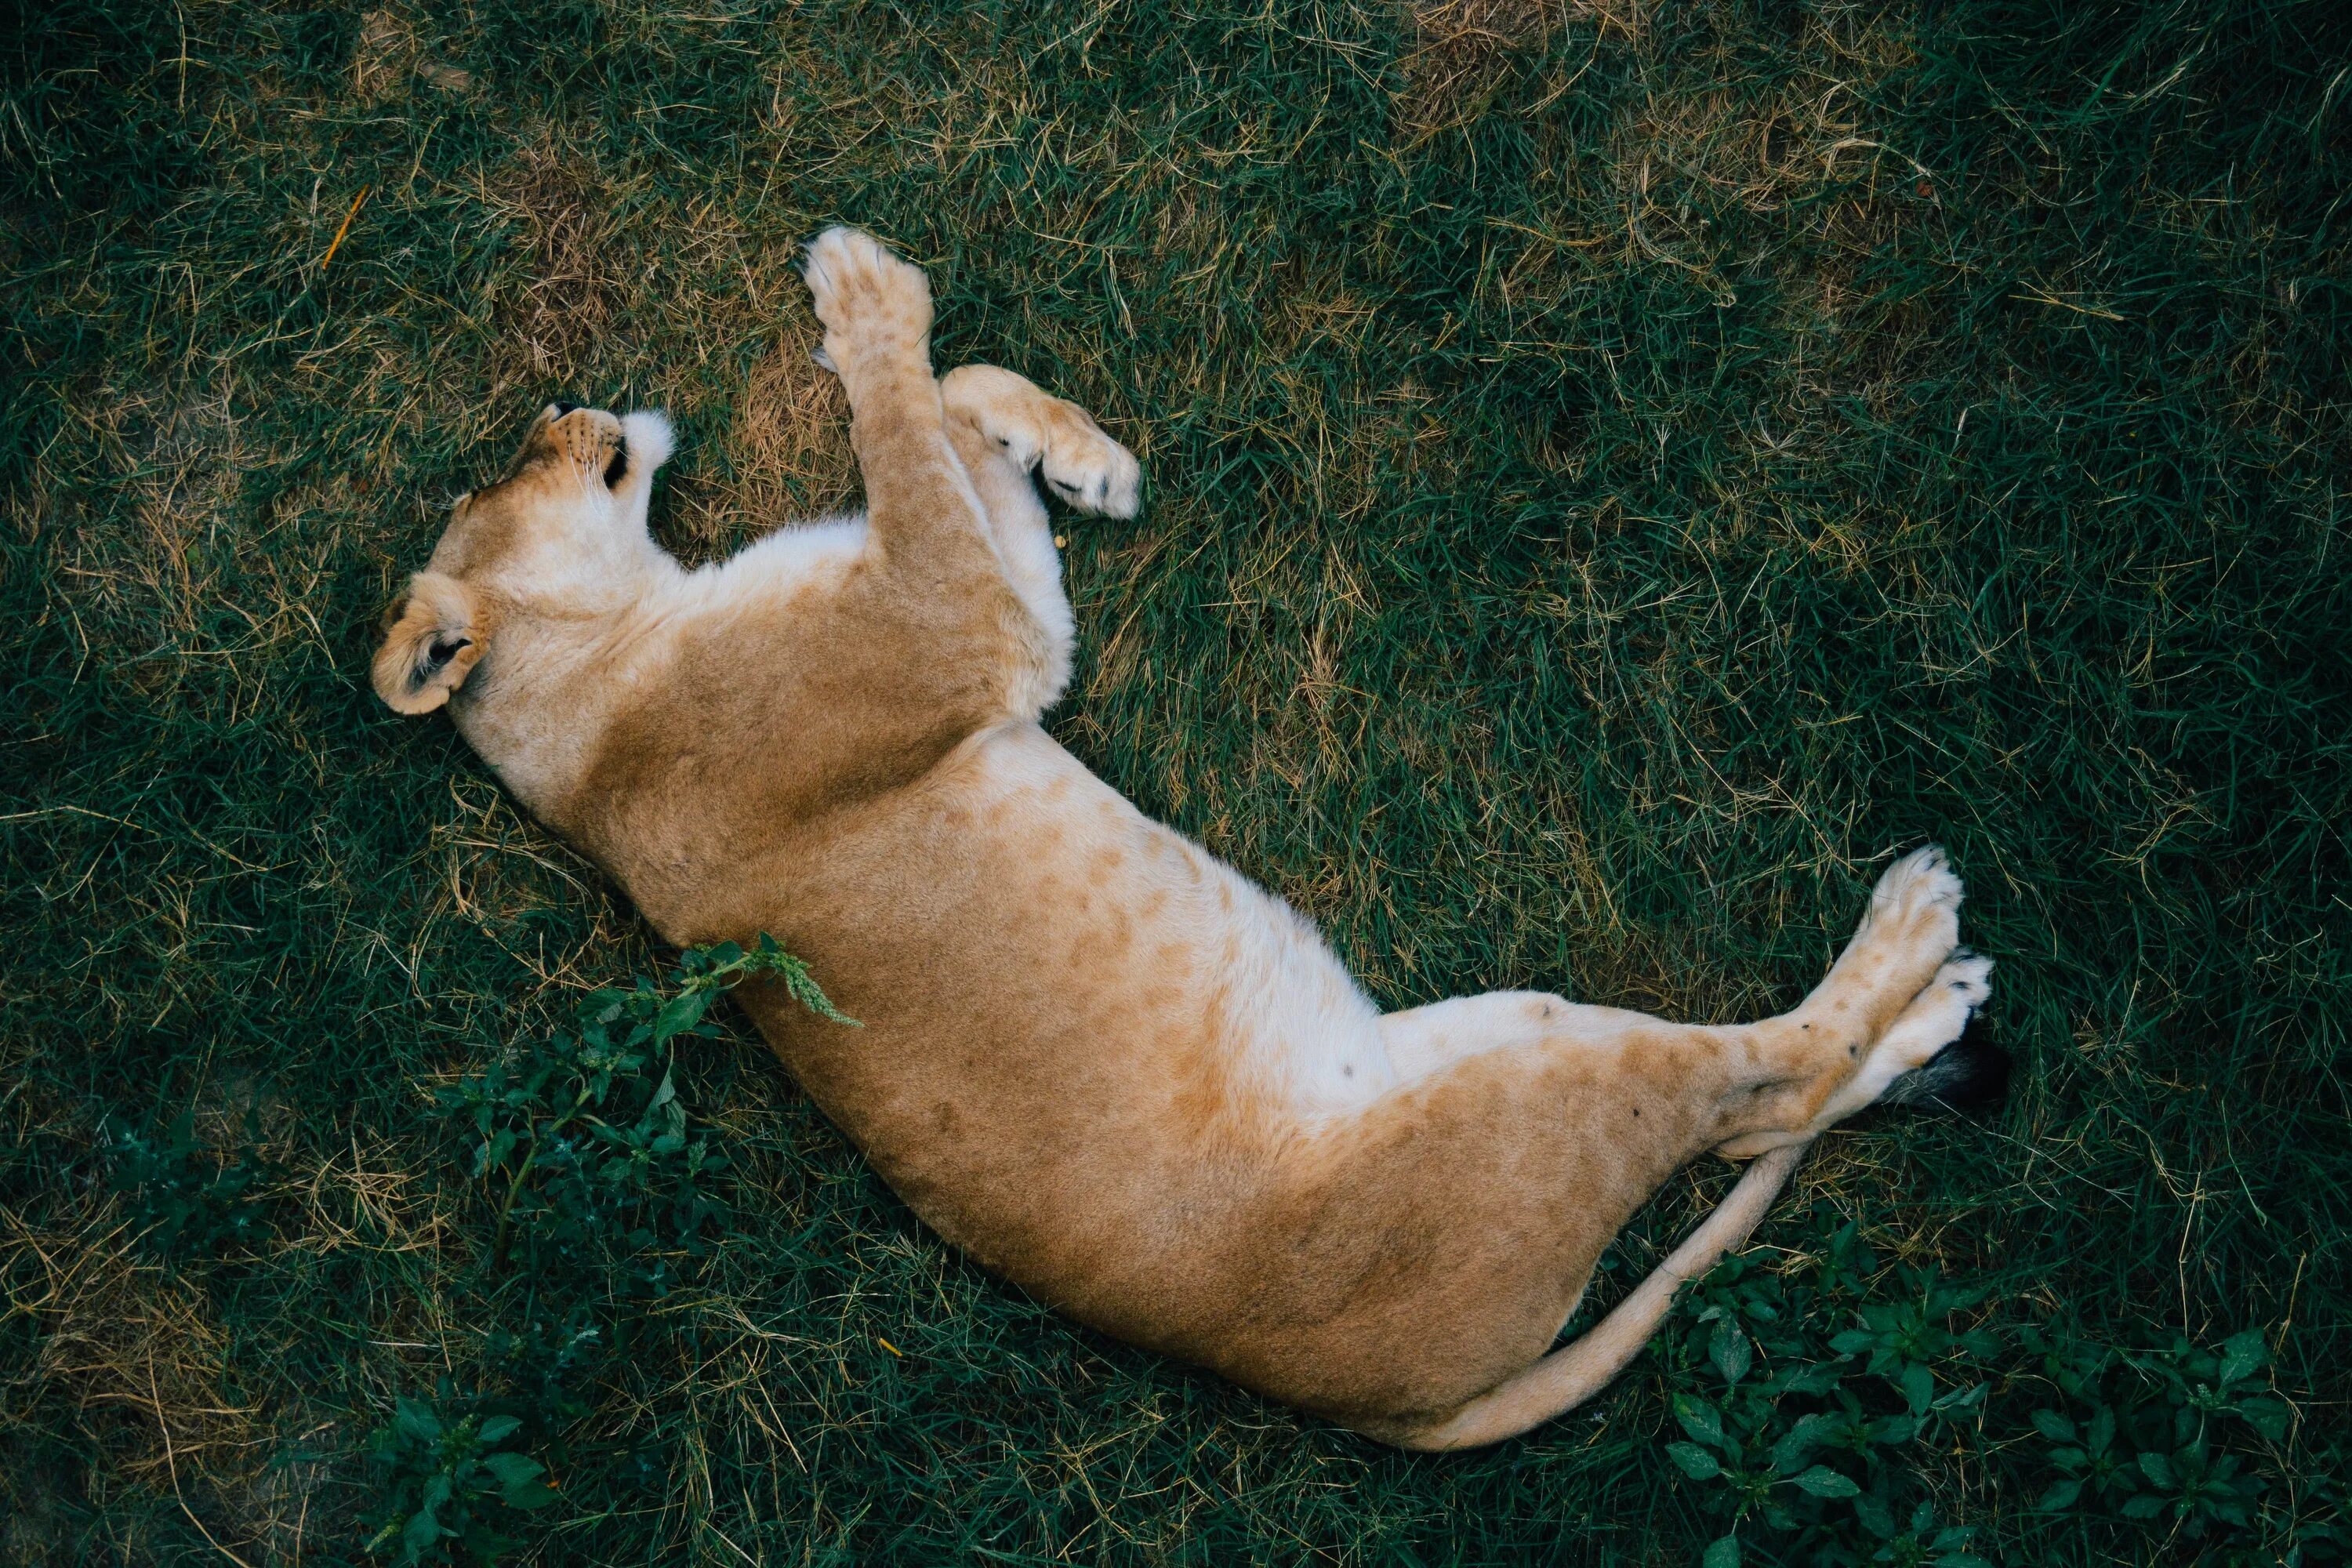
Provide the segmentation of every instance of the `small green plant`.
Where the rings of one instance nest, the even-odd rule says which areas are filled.
[[[366,1545],[371,1553],[391,1551],[393,1562],[406,1565],[446,1561],[451,1551],[462,1552],[478,1563],[492,1563],[516,1544],[498,1528],[503,1510],[530,1511],[546,1507],[557,1498],[543,1464],[507,1447],[522,1431],[523,1420],[509,1414],[449,1414],[453,1393],[445,1379],[434,1401],[400,1397],[391,1421],[373,1434],[373,1457],[388,1473],[383,1523]]]
[[[1881,1272],[1853,1224],[1833,1225],[1819,1213],[1797,1267],[1768,1271],[1748,1257],[1728,1258],[1688,1293],[1657,1347],[1678,1432],[1664,1455],[1727,1527],[1702,1556],[1702,1568],[1736,1568],[1744,1562],[1984,1568],[1994,1552],[1975,1530],[1941,1521],[1916,1482],[1934,1453],[1969,1452],[1980,1467],[2035,1478],[2040,1498],[2019,1523],[2023,1535],[2110,1542],[2117,1559],[2305,1564],[2340,1561],[2342,1500],[2333,1482],[2340,1456],[2308,1457],[2290,1469],[2283,1453],[2297,1428],[2295,1409],[2268,1389],[2266,1336],[2251,1328],[2211,1348],[2177,1337],[2162,1349],[2131,1353],[2101,1343],[2063,1321],[1998,1330],[1983,1318],[1989,1291],[1907,1266]],[[2277,1476],[2300,1471],[2305,1478],[2293,1500],[2278,1495]]]
[[[158,1255],[174,1260],[215,1254],[254,1238],[265,1228],[266,1217],[253,1190],[268,1173],[266,1164],[250,1146],[226,1161],[213,1154],[194,1136],[193,1111],[184,1110],[165,1129],[145,1135],[110,1119],[103,1128],[104,1147],[110,1157],[113,1187],[128,1197],[139,1223],[142,1243]]]
[[[2044,1514],[2079,1517],[2110,1513],[2124,1520],[2157,1523],[2192,1542],[2212,1531],[2244,1529],[2253,1523],[2265,1484],[2229,1446],[2252,1436],[2274,1446],[2289,1438],[2294,1411],[2256,1380],[2270,1361],[2263,1332],[2249,1328],[2211,1350],[2179,1338],[2156,1352],[2131,1356],[2077,1336],[2047,1330],[2028,1331],[2024,1337],[2063,1403],[2032,1411],[2033,1428],[2051,1444],[2047,1461],[2056,1478],[2037,1503]]]
[[[562,1433],[585,1410],[577,1385],[625,1345],[663,1333],[666,1319],[634,1310],[633,1303],[668,1294],[709,1247],[709,1234],[728,1207],[721,1182],[729,1162],[713,1139],[694,1130],[677,1090],[677,1042],[721,1034],[707,1016],[717,997],[748,978],[765,975],[819,1016],[855,1026],[821,991],[804,964],[764,933],[750,952],[734,943],[685,952],[667,988],[641,976],[633,986],[597,989],[580,1002],[575,1027],[535,1046],[522,1059],[487,1066],[438,1093],[438,1102],[464,1131],[464,1171],[489,1205],[482,1290],[508,1312],[484,1337],[474,1394],[444,1382],[432,1400],[403,1398],[371,1442],[387,1483],[370,1551],[404,1565],[446,1563],[457,1554],[492,1563],[514,1547],[512,1512],[536,1510],[555,1500],[544,1460],[522,1450],[526,1435],[546,1442],[540,1453],[562,1455]]]
[[[800,1004],[837,1024],[855,1025],[831,1004],[801,962],[764,933],[750,952],[733,943],[683,953],[669,994],[642,976],[633,988],[598,988],[579,1004],[577,1029],[540,1045],[521,1063],[491,1065],[441,1093],[441,1104],[468,1123],[477,1138],[468,1174],[489,1184],[498,1205],[491,1252],[502,1259],[517,1236],[535,1253],[618,1253],[646,1258],[632,1282],[639,1293],[664,1294],[676,1284],[673,1263],[654,1249],[671,1246],[696,1256],[717,1203],[707,1178],[725,1164],[725,1155],[709,1138],[691,1134],[677,1094],[673,1054],[677,1039],[718,1034],[704,1016],[717,996],[752,975],[775,977]]]
[[[1703,1554],[1704,1568],[1737,1568],[1757,1546],[1768,1560],[1822,1564],[1932,1564],[1936,1568],[1986,1568],[1969,1528],[1938,1523],[1931,1504],[1912,1495],[1916,1451],[1979,1409],[1987,1391],[1977,1367],[2000,1345],[1985,1329],[1954,1327],[1983,1297],[1912,1268],[1874,1283],[1874,1260],[1853,1223],[1833,1226],[1819,1214],[1808,1267],[1780,1275],[1737,1256],[1717,1266],[1685,1301],[1682,1331],[1662,1341],[1672,1411],[1683,1437],[1665,1446],[1667,1458],[1728,1527]],[[1902,1293],[1886,1300],[1891,1279]]]

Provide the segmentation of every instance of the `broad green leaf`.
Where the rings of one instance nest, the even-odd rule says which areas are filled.
[[[483,1468],[490,1473],[502,1487],[511,1487],[537,1478],[545,1473],[545,1466],[525,1455],[512,1452],[501,1452],[486,1456],[481,1461]]]
[[[2036,1409],[2032,1418],[2036,1429],[2045,1437],[2054,1442],[2072,1443],[2078,1439],[2078,1430],[2074,1421],[2060,1412],[2049,1409]]]
[[[499,1485],[500,1500],[509,1506],[526,1510],[544,1507],[555,1500],[555,1493],[543,1479],[546,1468],[537,1461],[520,1454],[504,1453],[491,1456],[483,1462]]]
[[[2264,1437],[2273,1443],[2284,1442],[2293,1423],[2294,1409],[2284,1401],[2268,1395],[2258,1395],[2242,1400],[2236,1406],[2237,1412]]]
[[[663,1005],[654,1021],[651,1037],[656,1044],[666,1042],[698,1022],[709,1005],[713,992],[698,989],[683,992]]]
[[[1784,1392],[1811,1394],[1826,1394],[1840,1384],[1847,1367],[1839,1362],[1823,1362],[1783,1373],[1778,1380],[1779,1385]]]
[[[1718,1373],[1728,1383],[1737,1384],[1752,1365],[1752,1349],[1746,1336],[1732,1321],[1727,1319],[1718,1322],[1711,1338],[1709,1357]]]
[[[1701,1560],[1701,1568],[1740,1568],[1742,1558],[1740,1548],[1736,1536],[1727,1535],[1711,1543],[1706,1550]]]
[[[2220,1368],[2220,1381],[2225,1386],[2241,1381],[2260,1368],[2268,1360],[2264,1335],[2260,1331],[2249,1329],[2231,1337],[2223,1346]]]
[[[445,1532],[430,1511],[421,1510],[409,1519],[402,1532],[404,1559],[413,1562],[418,1560],[438,1542]]]
[[[1858,1495],[1863,1489],[1850,1478],[1818,1464],[1792,1479],[1793,1484],[1809,1494],[1823,1498],[1849,1498]]]
[[[1667,1445],[1668,1457],[1691,1479],[1702,1481],[1716,1479],[1723,1473],[1721,1465],[1714,1454],[1696,1443],[1677,1442]]]
[[[1906,1415],[1892,1415],[1873,1422],[1868,1430],[1869,1442],[1880,1445],[1895,1445],[1909,1441],[1917,1434],[1920,1425],[1917,1419]]]
[[[1733,1446],[1724,1432],[1720,1412],[1710,1403],[1692,1396],[1677,1394],[1674,1400],[1674,1409],[1677,1419],[1688,1436],[1728,1452]]]
[[[2081,1479],[2066,1479],[2057,1482],[2045,1491],[2036,1506],[2043,1512],[2061,1512],[2072,1508],[2080,1497],[2084,1485]]]
[[[2120,1511],[2125,1517],[2135,1520],[2145,1520],[2152,1518],[2163,1510],[2166,1501],[2161,1497],[2149,1493],[2140,1493],[2130,1497],[2122,1504]]]
[[[545,1479],[534,1479],[508,1488],[502,1492],[500,1500],[509,1507],[524,1511],[546,1507],[557,1500],[558,1493]]]
[[[437,1443],[443,1432],[442,1425],[425,1405],[403,1396],[396,1401],[394,1422],[396,1430],[403,1436],[425,1444]]]
[[[1904,1365],[1899,1375],[1899,1383],[1913,1415],[1924,1414],[1932,1404],[1934,1384],[1930,1370],[1924,1364],[1914,1363]]]
[[[1930,1408],[1948,1419],[1982,1401],[1987,1392],[1987,1385],[1979,1383],[1956,1388],[1936,1398]]]
[[[481,1425],[478,1434],[479,1440],[486,1447],[494,1447],[502,1442],[519,1429],[521,1424],[520,1418],[507,1415],[488,1416]]]
[[[1830,1417],[1818,1414],[1810,1414],[1800,1418],[1788,1433],[1776,1443],[1770,1452],[1770,1464],[1775,1472],[1786,1476],[1794,1474],[1803,1467],[1812,1452],[1823,1439],[1823,1429],[1832,1425]]]

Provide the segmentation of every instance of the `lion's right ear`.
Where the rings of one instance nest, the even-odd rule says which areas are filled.
[[[373,663],[373,684],[386,705],[404,714],[425,714],[443,706],[483,655],[490,629],[477,595],[460,580],[428,571],[412,577],[407,596],[387,616],[387,635]]]

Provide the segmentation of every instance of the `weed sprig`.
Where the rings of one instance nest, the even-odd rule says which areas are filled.
[[[578,1003],[575,1027],[533,1046],[520,1064],[492,1063],[437,1093],[442,1110],[477,1139],[465,1171],[496,1209],[486,1257],[489,1272],[520,1267],[533,1285],[508,1298],[523,1324],[495,1329],[486,1361],[504,1383],[465,1396],[445,1377],[429,1397],[400,1396],[391,1420],[373,1435],[373,1453],[388,1474],[383,1520],[368,1550],[392,1549],[404,1568],[464,1554],[489,1563],[515,1543],[497,1524],[491,1504],[531,1511],[555,1500],[541,1463],[502,1444],[556,1436],[582,1412],[575,1387],[608,1347],[659,1333],[658,1302],[689,1279],[728,1205],[717,1182],[729,1162],[714,1137],[693,1128],[677,1086],[679,1042],[722,1037],[706,1015],[718,998],[749,977],[772,977],[799,1004],[836,1025],[857,1026],[828,1000],[804,963],[763,932],[750,952],[732,942],[684,952],[667,990],[643,975],[629,988],[597,988]],[[550,1322],[561,1319],[560,1344],[548,1344]]]
[[[773,976],[793,1000],[832,1022],[856,1027],[825,996],[803,963],[764,933],[750,952],[732,943],[686,952],[667,995],[643,976],[633,988],[593,990],[578,1005],[576,1028],[535,1047],[523,1063],[492,1065],[439,1093],[441,1106],[469,1122],[479,1138],[469,1170],[498,1195],[492,1256],[505,1258],[510,1231],[520,1222],[534,1255],[607,1248],[615,1236],[635,1255],[670,1242],[695,1256],[714,1207],[702,1178],[725,1163],[725,1155],[708,1136],[691,1136],[677,1092],[673,1054],[681,1037],[718,1037],[704,1017],[714,999],[751,975]],[[641,1285],[656,1295],[667,1290],[671,1276],[667,1255],[656,1258]]]

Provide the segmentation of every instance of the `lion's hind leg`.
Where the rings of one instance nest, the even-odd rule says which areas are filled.
[[[1644,1016],[1618,1009],[1571,1003],[1554,994],[1517,991],[1461,996],[1381,1016],[1380,1032],[1398,1085],[1410,1084],[1433,1075],[1465,1058],[1489,1053],[1587,1040],[1609,1041],[1626,1026],[1656,1023]]]
[[[1748,1025],[1691,1026],[1523,992],[1458,999],[1381,1020],[1397,1084],[1348,1129],[1346,1171],[1331,1173],[1366,1236],[1388,1251],[1414,1237],[1432,1264],[1395,1286],[1416,1310],[1391,1311],[1388,1322],[1444,1324],[1431,1334],[1346,1321],[1318,1346],[1366,1392],[1322,1397],[1342,1420],[1385,1439],[1423,1448],[1490,1443],[1557,1414],[1601,1387],[1646,1341],[1680,1280],[1693,1276],[1748,1234],[1811,1136],[1880,1096],[1947,1047],[1988,994],[1986,961],[1956,951],[1961,884],[1932,848],[1902,859],[1883,877],[1856,936],[1820,985],[1792,1012]],[[1577,1344],[1546,1356],[1541,1347],[1566,1319],[1613,1232],[1679,1165],[1708,1148],[1765,1157],[1655,1278]]]

